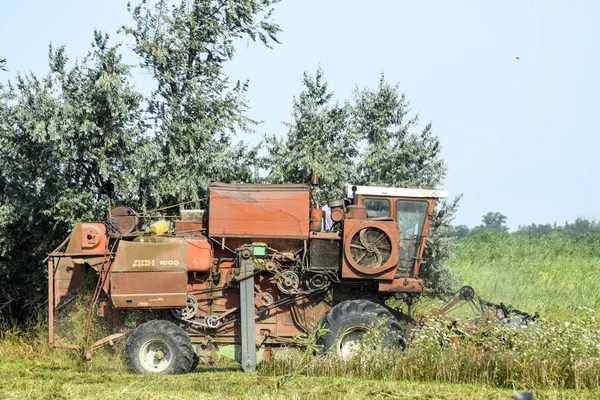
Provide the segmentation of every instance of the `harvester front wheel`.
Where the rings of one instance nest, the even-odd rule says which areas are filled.
[[[347,360],[358,353],[364,344],[384,349],[388,349],[395,346],[404,347],[404,337],[403,332],[396,318],[386,308],[379,304],[366,300],[349,300],[338,304],[329,310],[322,319],[320,327],[325,333],[316,341],[322,346],[324,351],[336,354],[342,359]]]
[[[134,373],[146,375],[169,375],[187,373],[192,369],[195,354],[189,337],[182,329],[172,322],[164,320],[152,320],[137,327],[129,337],[126,346],[125,353],[127,368]]]

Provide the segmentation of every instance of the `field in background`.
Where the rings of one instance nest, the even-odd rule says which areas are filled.
[[[215,370],[202,370],[182,376],[148,377],[127,374],[122,358],[122,343],[98,351],[91,362],[83,362],[75,351],[47,349],[44,328],[39,327],[28,334],[17,331],[0,332],[0,398],[65,399],[77,398],[178,399],[246,398],[253,399],[357,399],[366,398],[455,399],[510,399],[515,390],[533,388],[537,399],[600,398],[600,324],[592,318],[600,306],[600,236],[569,238],[550,236],[533,237],[502,234],[485,235],[461,240],[451,263],[453,270],[461,275],[463,283],[473,286],[477,294],[490,301],[509,303],[525,311],[537,311],[550,321],[541,321],[537,329],[510,333],[490,327],[455,341],[444,322],[429,322],[405,352],[371,355],[347,364],[328,358],[315,358],[302,352],[285,354],[269,364],[263,365],[254,373],[243,373],[226,363]],[[427,313],[426,307],[436,305],[434,300],[421,302],[420,311]],[[592,390],[574,390],[565,388],[587,388]]]
[[[450,264],[451,269],[460,275],[462,283],[474,287],[476,295],[493,302],[502,302],[531,313],[537,311],[543,316],[567,320],[582,307],[596,310],[596,318],[600,317],[600,235],[589,235],[572,238],[551,235],[533,236],[497,233],[462,239],[454,252],[454,257]]]

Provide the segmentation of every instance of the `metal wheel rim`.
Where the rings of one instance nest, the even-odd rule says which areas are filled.
[[[351,328],[345,331],[343,335],[339,339],[337,343],[337,351],[338,355],[342,360],[347,361],[359,353],[362,345],[364,334],[368,331],[361,327],[354,327],[356,328]]]
[[[168,345],[164,340],[158,339],[152,339],[143,344],[140,349],[139,356],[139,360],[143,368],[148,371],[154,373],[160,373],[165,371],[170,366],[172,358],[172,354]]]

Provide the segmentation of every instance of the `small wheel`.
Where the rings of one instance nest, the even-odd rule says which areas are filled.
[[[146,375],[169,375],[186,373],[190,371],[193,365],[195,354],[190,340],[185,331],[170,321],[160,320],[153,320],[138,326],[129,337],[126,345],[125,352],[127,367],[131,372]]]
[[[170,309],[172,315],[178,319],[184,320],[186,321],[194,319],[198,310],[198,301],[194,295],[189,292],[187,296],[186,306],[183,308]]]
[[[347,360],[359,352],[365,338],[365,334],[373,332],[376,328],[381,340],[380,344],[383,349],[388,349],[395,346],[404,347],[404,337],[402,329],[396,319],[385,307],[367,300],[348,300],[337,305],[327,312],[318,326],[325,329],[326,333],[316,341],[322,346],[324,351],[334,353],[343,360]]]

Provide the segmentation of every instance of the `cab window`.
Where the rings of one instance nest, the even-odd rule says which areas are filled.
[[[367,217],[369,218],[386,217],[390,217],[390,201],[387,199],[368,198],[363,200],[363,204],[367,210]]]
[[[420,236],[422,233],[429,205],[427,201],[413,200],[405,200],[401,199],[396,201],[396,214],[395,219],[398,224],[400,235],[400,239],[409,239],[415,235]]]

